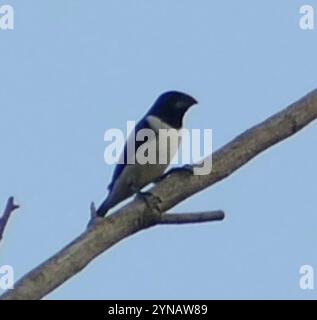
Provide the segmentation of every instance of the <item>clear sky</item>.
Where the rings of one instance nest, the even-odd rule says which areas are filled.
[[[246,129],[285,107],[317,86],[317,30],[303,31],[298,26],[300,5],[309,3],[317,7],[317,1],[282,0],[278,1],[194,1],[102,0],[86,1],[82,0],[24,1],[0,0],[0,4],[11,4],[15,10],[15,30],[0,32],[0,141],[1,149],[0,172],[0,203],[1,209],[10,195],[14,195],[21,207],[10,222],[0,249],[0,265],[9,264],[14,267],[17,279],[57,251],[82,232],[88,220],[90,201],[99,203],[104,198],[113,168],[102,161],[106,144],[102,138],[108,128],[126,129],[126,120],[139,120],[157,96],[165,90],[176,89],[191,93],[201,104],[187,115],[186,124],[188,128],[213,128],[214,148],[218,148]],[[224,222],[198,225],[156,227],[124,240],[96,259],[86,269],[49,295],[46,299],[152,299],[289,298],[308,299],[317,298],[317,289],[305,292],[299,288],[299,267],[307,263],[317,269],[317,207],[316,202],[317,122],[297,135],[262,154],[224,181],[187,200],[173,211],[186,211],[222,209],[228,214]]]

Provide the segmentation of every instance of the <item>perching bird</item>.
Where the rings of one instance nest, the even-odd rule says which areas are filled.
[[[96,211],[96,216],[103,217],[113,207],[124,200],[136,193],[141,193],[141,189],[147,185],[158,180],[164,173],[178,149],[178,145],[165,155],[167,160],[165,164],[157,161],[156,160],[155,164],[149,163],[143,164],[139,163],[136,156],[134,164],[128,164],[131,157],[128,153],[128,144],[135,143],[134,151],[138,153],[139,147],[147,149],[150,144],[155,144],[157,152],[155,157],[158,161],[159,152],[165,152],[167,146],[159,145],[159,138],[158,140],[159,129],[172,129],[181,130],[183,122],[183,117],[190,107],[198,103],[194,98],[184,93],[175,91],[171,91],[163,94],[158,98],[148,112],[135,127],[135,136],[130,136],[121,155],[121,160],[124,159],[123,163],[118,163],[115,169],[110,185],[108,186],[109,192],[107,197]],[[150,129],[154,131],[157,136],[153,139],[151,137],[144,141],[140,141],[136,140],[137,134],[141,129]],[[135,157],[135,154],[131,155]]]

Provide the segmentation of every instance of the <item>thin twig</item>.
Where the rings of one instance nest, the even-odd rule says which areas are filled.
[[[5,229],[10,218],[12,214],[19,206],[15,204],[14,203],[14,199],[15,198],[11,197],[7,200],[7,203],[3,214],[1,218],[0,219],[0,241],[2,240]]]
[[[222,210],[219,210],[215,211],[211,211],[192,213],[171,213],[163,214],[158,224],[181,224],[198,223],[207,222],[220,221],[224,219],[225,218],[225,214]]]

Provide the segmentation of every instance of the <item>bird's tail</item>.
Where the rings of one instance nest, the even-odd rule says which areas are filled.
[[[104,217],[111,208],[113,206],[108,202],[110,202],[107,197],[99,207],[96,212],[96,215],[100,217]]]

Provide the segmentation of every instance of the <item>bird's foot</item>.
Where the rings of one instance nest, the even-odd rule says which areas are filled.
[[[144,201],[146,205],[149,209],[151,211],[156,211],[161,212],[160,205],[162,201],[160,198],[154,195],[150,192],[146,192],[138,191],[137,193],[137,197]]]
[[[193,165],[187,164],[186,165],[179,167],[172,168],[161,176],[157,182],[161,181],[171,174],[177,172],[179,172],[183,173],[193,175],[194,171]]]
[[[185,165],[181,167],[176,167],[171,169],[170,172],[171,173],[176,172],[180,172],[187,173],[192,175],[194,173],[194,169],[192,165],[188,164]]]

